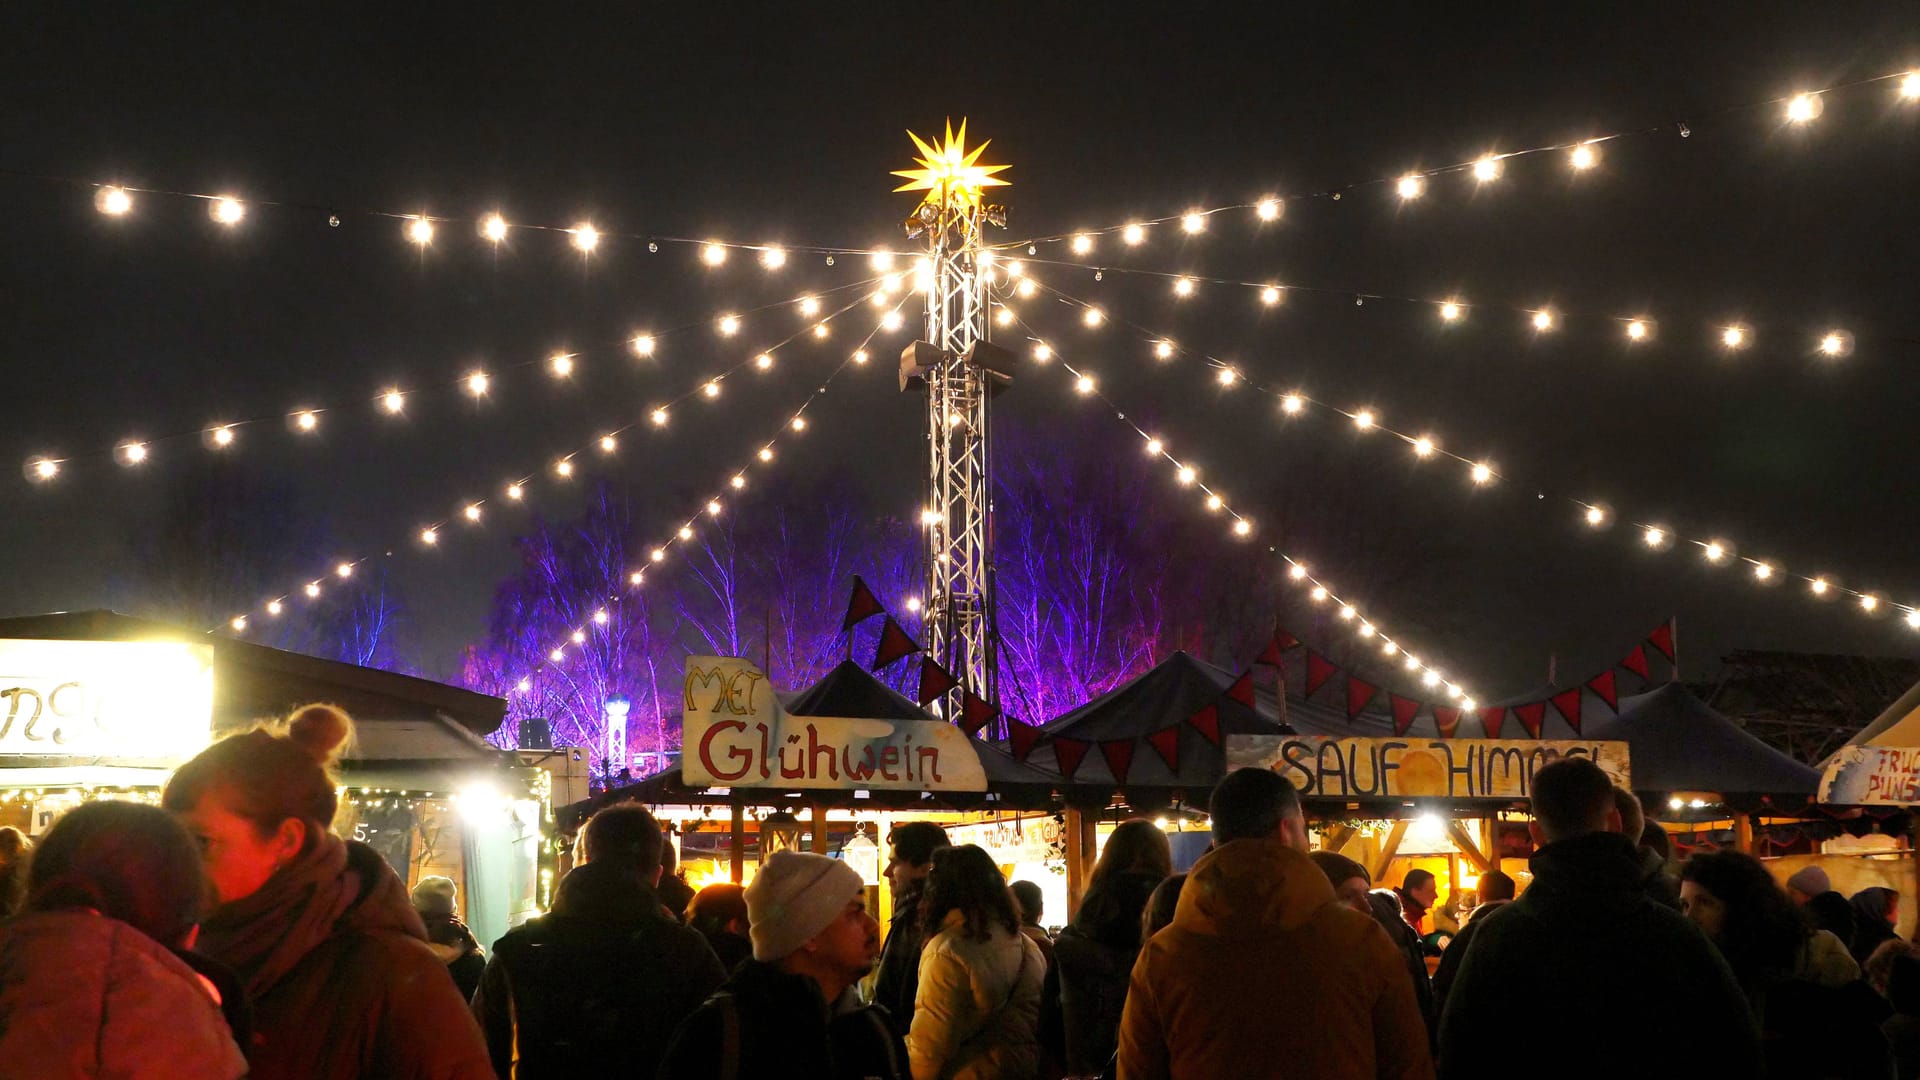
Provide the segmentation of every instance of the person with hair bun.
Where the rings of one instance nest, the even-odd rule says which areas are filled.
[[[309,705],[298,710],[282,725],[259,728],[218,741],[174,772],[161,799],[197,839],[218,904],[203,924],[199,948],[237,973],[254,1008],[255,1030],[247,1054],[254,1079],[355,1080],[360,1078],[480,1080],[493,1076],[480,1031],[428,942],[403,882],[372,847],[340,838],[329,830],[338,806],[338,787],[330,769],[352,734],[351,719],[334,705]]]
[[[247,1067],[213,985],[199,974],[187,953],[205,904],[205,885],[193,839],[163,810],[135,803],[98,800],[66,812],[47,835],[31,865],[25,909],[0,927],[0,1076],[58,1080],[87,1077],[162,1078],[188,1076],[227,1080],[245,1075]]]

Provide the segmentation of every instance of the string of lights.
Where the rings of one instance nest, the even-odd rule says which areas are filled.
[[[822,318],[821,311],[839,295],[878,284],[887,297],[903,288],[900,276],[879,274],[823,290],[807,292],[751,308],[722,310],[711,316],[658,329],[640,329],[618,341],[578,350],[558,350],[543,358],[517,361],[500,368],[473,367],[451,380],[426,382],[410,388],[401,384],[390,384],[371,397],[349,396],[300,406],[283,412],[267,412],[159,435],[127,437],[111,445],[64,455],[44,453],[28,457],[22,471],[31,485],[43,486],[61,479],[74,463],[109,458],[123,468],[138,469],[152,464],[166,444],[196,439],[209,453],[237,453],[250,430],[282,426],[297,438],[316,437],[330,415],[349,414],[370,408],[374,415],[391,420],[403,419],[412,403],[438,390],[478,400],[487,399],[507,376],[537,370],[558,381],[570,381],[582,372],[589,358],[604,351],[610,358],[624,351],[642,363],[660,359],[664,340],[701,328],[710,328],[723,338],[732,339],[745,330],[752,316],[788,308],[805,321],[802,327],[820,341],[832,336],[831,319],[848,308]]]
[[[1255,534],[1254,520],[1231,507],[1224,493],[1201,478],[1198,465],[1175,454],[1165,439],[1139,426],[1115,401],[1100,389],[1095,374],[1074,365],[1016,313],[1012,321],[1026,336],[1034,363],[1041,366],[1057,365],[1073,378],[1072,389],[1081,396],[1097,399],[1113,413],[1116,419],[1139,437],[1149,458],[1170,466],[1179,485],[1202,494],[1205,510],[1231,522],[1227,530],[1234,538],[1244,540]],[[1342,597],[1334,586],[1311,573],[1307,563],[1270,545],[1267,549],[1286,563],[1288,580],[1305,589],[1312,603],[1333,605],[1340,618],[1356,624],[1356,631],[1362,639],[1377,639],[1385,656],[1398,657],[1408,672],[1418,674],[1424,686],[1431,688],[1443,687],[1450,698],[1469,710],[1475,706],[1473,694],[1382,628],[1381,620],[1363,613],[1356,602]],[[1013,311],[1003,305],[1000,311]]]
[[[1263,308],[1275,308],[1285,303],[1290,294],[1301,293],[1351,300],[1356,307],[1375,301],[1414,306],[1430,311],[1443,325],[1465,324],[1476,311],[1490,311],[1515,317],[1515,325],[1536,338],[1557,333],[1585,319],[1597,324],[1610,324],[1626,348],[1648,345],[1654,341],[1664,322],[1649,313],[1619,314],[1579,313],[1554,303],[1525,304],[1499,301],[1470,301],[1460,295],[1434,298],[1272,281],[1255,282],[1190,273],[1032,258],[1008,261],[1008,270],[1018,276],[1030,265],[1092,271],[1095,281],[1102,281],[1108,273],[1162,280],[1178,300],[1196,299],[1204,287],[1222,287],[1247,293]],[[1803,343],[1802,354],[1836,360],[1852,356],[1857,346],[1855,334],[1842,327],[1822,326],[1782,332]],[[1725,354],[1750,352],[1763,342],[1761,328],[1749,320],[1715,320],[1706,325],[1703,338]]]
[[[870,298],[860,296],[807,328],[794,331],[782,340],[652,408],[645,422],[655,428],[666,427],[675,407],[695,398],[717,399],[726,380],[749,367],[763,373],[775,367],[774,356],[780,349],[805,336],[823,339],[816,331]],[[578,470],[577,459],[590,455],[610,456],[619,452],[621,438],[643,422],[630,421],[599,433],[589,444],[558,454],[547,469],[529,471],[506,483],[499,498],[511,503],[522,503],[535,480],[550,474],[556,483],[572,480]],[[257,608],[271,618],[283,617],[296,594],[313,603],[323,599],[327,577],[348,580],[375,555],[334,559],[329,572],[288,590],[262,598]],[[485,497],[464,501],[453,516],[430,522],[415,532],[417,547],[437,550],[449,526],[456,521],[473,528],[483,527],[496,500]],[[249,613],[237,613],[226,620],[225,628],[236,634],[244,634],[251,622]],[[902,325],[896,307],[910,295],[900,291],[901,300],[880,320],[883,329],[892,330]],[[885,302],[895,293],[875,291],[871,296]],[[864,345],[854,353],[859,362],[864,362]]]
[[[1349,409],[1315,397],[1302,389],[1273,387],[1250,375],[1243,365],[1177,345],[1170,337],[1124,319],[1116,318],[1093,304],[1050,287],[1036,285],[1060,304],[1080,311],[1082,325],[1094,330],[1112,323],[1140,335],[1157,361],[1166,362],[1185,355],[1203,361],[1222,388],[1244,386],[1277,400],[1282,417],[1292,419],[1314,410],[1342,418],[1359,430],[1398,440],[1420,459],[1448,461],[1461,467],[1474,486],[1505,484],[1532,489],[1539,497],[1557,499],[1570,507],[1585,526],[1598,531],[1622,522],[1637,530],[1642,546],[1655,552],[1691,545],[1711,564],[1745,564],[1754,582],[1766,586],[1797,579],[1815,599],[1850,597],[1864,614],[1875,615],[1888,610],[1901,613],[1908,628],[1920,629],[1920,607],[1888,601],[1878,593],[1846,587],[1830,574],[1792,571],[1772,560],[1741,553],[1741,548],[1722,536],[1690,535],[1665,522],[1621,516],[1604,502],[1557,493],[1496,466],[1490,459],[1469,457],[1447,448],[1436,434],[1402,431],[1384,422],[1379,410],[1368,405]],[[1053,354],[1056,348],[1041,338],[1034,345],[1036,359]]]
[[[626,579],[629,592],[641,589],[647,580],[647,567],[658,567],[697,536],[700,524],[718,518],[725,508],[724,500],[745,490],[751,470],[769,470],[778,457],[776,450],[782,439],[796,440],[811,428],[807,413],[849,366],[864,366],[870,361],[869,346],[880,333],[897,331],[905,324],[899,310],[911,296],[903,296],[892,305],[850,354],[792,411],[754,453],[750,461],[729,472],[723,489],[710,495],[700,507],[680,521],[668,538],[646,549],[647,564],[631,569]],[[589,601],[593,615],[544,649],[537,664],[560,672],[567,659],[586,647],[596,634],[609,634],[624,594],[616,593]],[[513,692],[525,696],[535,692],[538,667],[512,680]]]
[[[1257,226],[1279,222],[1290,202],[1339,201],[1347,194],[1387,187],[1402,204],[1426,198],[1431,183],[1456,175],[1468,179],[1477,189],[1504,179],[1509,161],[1548,155],[1562,155],[1565,167],[1578,175],[1600,167],[1605,145],[1629,138],[1671,133],[1689,139],[1693,130],[1691,122],[1677,121],[1652,125],[1622,128],[1601,134],[1504,151],[1490,150],[1473,158],[1431,168],[1416,168],[1391,177],[1376,177],[1322,189],[1286,194],[1267,194],[1251,200],[1210,207],[1198,207],[1156,217],[1005,242],[993,246],[1003,250],[1026,248],[1029,255],[1037,255],[1039,245],[1067,244],[1076,255],[1090,254],[1104,240],[1116,236],[1127,247],[1147,243],[1154,228],[1177,223],[1182,234],[1191,236],[1207,232],[1213,220],[1222,216],[1251,210]],[[1760,110],[1776,110],[1783,124],[1797,126],[1811,124],[1824,114],[1828,99],[1843,93],[1892,86],[1894,103],[1903,106],[1920,105],[1920,69],[1911,69],[1711,110],[1693,122]]]

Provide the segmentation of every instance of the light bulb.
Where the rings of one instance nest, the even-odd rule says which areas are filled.
[[[1076,391],[1081,394],[1090,394],[1095,390],[1095,384],[1094,379],[1088,375],[1080,375],[1076,381],[1075,386]]]
[[[771,354],[762,352],[755,357],[754,364],[757,369],[764,371],[772,369],[774,361]]]
[[[1591,144],[1582,144],[1573,148],[1569,155],[1569,162],[1574,169],[1582,171],[1592,168],[1598,163],[1598,153]]]
[[[760,261],[764,268],[771,270],[783,268],[787,261],[787,254],[781,247],[771,246],[764,249],[760,255]]]
[[[487,240],[496,244],[504,240],[508,233],[509,225],[500,213],[492,213],[483,218],[480,227],[481,235]]]
[[[1163,441],[1157,438],[1151,437],[1147,440],[1145,448],[1147,453],[1151,456],[1158,456],[1163,452],[1164,448]]]
[[[690,526],[682,526],[677,533],[678,538],[682,541],[686,541],[691,539],[693,534]]]
[[[883,329],[890,332],[899,330],[903,324],[903,316],[899,310],[889,310],[882,318],[880,324]]]
[[[245,631],[248,624],[247,618],[243,615],[235,615],[230,621],[230,626],[236,633]]]
[[[1184,215],[1182,219],[1182,226],[1185,231],[1191,234],[1196,234],[1205,230],[1207,224],[1206,215],[1198,211],[1193,211]]]
[[[1196,470],[1190,466],[1182,466],[1178,469],[1177,476],[1178,481],[1183,485],[1190,485],[1194,483],[1197,477]]]
[[[659,547],[651,550],[649,557],[652,562],[659,562],[665,559],[665,551]]]
[[[1163,361],[1171,359],[1176,351],[1174,343],[1167,340],[1161,340],[1155,344],[1153,352],[1156,358]]]
[[[710,516],[719,516],[722,510],[722,507],[718,500],[710,500],[706,505],[706,510]]]
[[[1249,535],[1252,530],[1252,524],[1248,519],[1242,518],[1237,520],[1234,525],[1234,531],[1236,535],[1243,536]]]
[[[1304,399],[1299,393],[1290,393],[1283,396],[1281,400],[1282,411],[1292,416],[1298,414],[1304,409]]]
[[[1173,292],[1180,297],[1189,297],[1194,293],[1196,286],[1194,280],[1188,277],[1179,277],[1173,284]]]
[[[229,196],[220,196],[212,200],[209,206],[209,212],[212,220],[223,225],[232,226],[236,225],[244,219],[246,212],[246,207],[239,199]]]
[[[1355,413],[1352,418],[1355,426],[1362,430],[1369,430],[1374,426],[1376,419],[1372,411],[1363,409]]]
[[[595,610],[593,621],[598,625],[604,626],[608,624],[611,617],[605,608]]]
[[[1818,349],[1822,355],[1832,358],[1844,357],[1852,353],[1854,341],[1853,336],[1845,331],[1835,330],[1826,333],[1819,340]]]
[[[600,233],[595,227],[588,223],[582,223],[570,230],[573,244],[577,249],[584,253],[591,253],[596,249],[600,241]]]
[[[1074,236],[1070,244],[1073,253],[1083,255],[1093,251],[1093,239],[1091,235],[1082,233]]]
[[[1793,96],[1788,102],[1786,108],[1786,118],[1790,123],[1805,123],[1817,118],[1824,110],[1824,103],[1820,95],[1815,93],[1803,93]]]
[[[1456,321],[1463,315],[1463,306],[1456,302],[1451,301],[1441,304],[1439,311],[1440,317],[1447,322]]]
[[[1099,327],[1105,320],[1104,312],[1098,307],[1088,307],[1083,314],[1083,322],[1090,328]]]
[[[601,452],[610,454],[616,451],[617,447],[617,441],[614,435],[608,434],[602,436],[598,444]]]
[[[1876,611],[1880,602],[1877,597],[1871,594],[1865,594],[1859,597],[1860,606],[1865,611],[1870,613]]]
[[[321,594],[322,588],[318,581],[314,581],[307,584],[304,588],[305,595],[310,599],[317,599]]]
[[[524,489],[522,484],[517,483],[510,483],[505,489],[505,494],[508,499],[516,501],[523,499],[524,495]]]
[[[1418,174],[1409,174],[1399,178],[1396,184],[1396,191],[1399,197],[1404,200],[1412,200],[1420,198],[1424,194],[1426,183],[1424,177]]]
[[[266,605],[266,611],[271,616],[278,616],[282,614],[284,610],[284,605],[282,601],[278,599],[274,599],[269,601]]]
[[[1903,77],[1899,85],[1898,93],[1901,98],[1907,100],[1920,100],[1920,72],[1910,72]]]
[[[556,353],[549,359],[550,369],[555,377],[566,378],[570,377],[574,370],[575,362],[571,355],[563,353]]]
[[[1663,529],[1656,527],[1648,527],[1644,533],[1644,541],[1648,547],[1657,547],[1665,542],[1666,534]]]
[[[213,445],[217,448],[227,448],[234,442],[236,437],[234,432],[230,426],[221,425],[211,429],[210,438]]]
[[[854,352],[851,358],[856,365],[864,365],[868,362],[869,356],[866,350],[862,349]]]
[[[318,416],[313,410],[304,410],[294,414],[293,421],[295,427],[298,431],[309,433],[315,431],[318,425]]]
[[[42,482],[51,480],[57,476],[60,470],[60,465],[55,459],[43,457],[31,460],[30,465],[31,474],[34,479]]]
[[[1920,628],[1920,609],[1910,608],[1906,612],[1905,619],[1909,627]]]
[[[806,430],[808,426],[808,422],[804,416],[795,416],[791,422],[791,427],[794,432],[802,432]]]
[[[810,295],[800,298],[798,306],[802,316],[811,317],[817,314],[820,309],[820,300]]]
[[[1587,524],[1595,528],[1605,523],[1606,513],[1602,507],[1595,505],[1590,505],[1585,510],[1584,517]]]
[[[1269,222],[1277,220],[1281,216],[1283,207],[1281,201],[1275,197],[1267,197],[1260,200],[1255,207],[1257,216],[1260,220]]]
[[[998,308],[995,317],[996,324],[1002,327],[1011,327],[1016,321],[1017,317],[1012,309],[1003,305]]]
[[[1281,288],[1275,285],[1266,285],[1261,292],[1261,302],[1269,307],[1279,304],[1283,296]]]
[[[1432,437],[1423,435],[1415,440],[1412,445],[1413,452],[1418,456],[1423,458],[1431,456],[1435,451],[1436,447]]]
[[[1811,592],[1817,596],[1824,596],[1829,590],[1831,586],[1828,581],[1823,578],[1816,577],[1809,584]]]
[[[1016,288],[1016,295],[1021,298],[1030,298],[1036,294],[1038,287],[1032,278],[1022,278]]]
[[[1717,562],[1724,558],[1726,551],[1724,545],[1715,540],[1704,545],[1703,550],[1704,555],[1709,561]]]
[[[631,587],[638,588],[644,583],[644,571],[635,570],[629,576],[629,581]]]
[[[917,597],[909,597],[905,603],[906,609],[910,612],[918,612],[922,606],[922,601]]]
[[[724,336],[731,336],[737,333],[741,327],[741,321],[737,315],[725,314],[717,322],[717,330]]]
[[[1016,279],[1022,277],[1025,272],[1024,262],[1018,260],[1013,260],[1008,263],[1006,272],[1010,278]]]
[[[111,216],[124,216],[133,209],[133,200],[131,195],[126,189],[115,186],[104,186],[97,190],[95,199],[96,207],[101,213]]]
[[[1436,686],[1441,680],[1440,674],[1430,669],[1423,673],[1421,681],[1425,685],[1429,687]]]
[[[405,402],[403,393],[397,389],[390,389],[381,394],[381,404],[388,414],[398,414],[403,411]]]
[[[721,392],[721,384],[716,380],[704,384],[703,389],[704,395],[709,398],[717,398]]]
[[[1650,326],[1646,321],[1639,319],[1633,319],[1626,324],[1625,333],[1630,340],[1636,342],[1643,341],[1650,335]]]
[[[730,486],[736,490],[743,489],[746,483],[746,479],[743,475],[737,474],[730,479]]]
[[[1383,654],[1390,656],[1397,654],[1399,648],[1397,644],[1391,640],[1383,641],[1382,650]]]
[[[1489,483],[1493,478],[1493,472],[1490,466],[1483,462],[1473,464],[1471,471],[1471,478],[1474,483],[1482,485]]]
[[[1747,341],[1747,332],[1743,327],[1736,325],[1724,328],[1721,336],[1722,344],[1729,349],[1740,349]]]
[[[1407,670],[1411,671],[1419,669],[1421,665],[1419,660],[1415,655],[1408,653],[1406,655],[1404,663]]]
[[[422,530],[419,536],[420,540],[424,545],[431,546],[437,544],[438,538],[438,534],[436,530],[432,528],[427,528]]]
[[[1234,385],[1238,378],[1237,372],[1232,367],[1223,367],[1219,369],[1216,378],[1220,385],[1225,386],[1230,386]]]
[[[1320,602],[1326,600],[1329,594],[1327,588],[1317,585],[1310,592],[1310,599],[1315,602]]]
[[[1338,616],[1344,620],[1352,620],[1357,614],[1356,609],[1350,605],[1344,605],[1339,609]]]
[[[668,422],[669,416],[668,411],[664,408],[656,408],[651,411],[650,416],[651,422],[657,426],[663,426]]]
[[[122,444],[118,449],[121,462],[128,465],[137,465],[142,463],[148,458],[149,450],[145,443],[133,441]]]
[[[883,273],[891,270],[894,265],[894,253],[889,250],[883,248],[874,251],[870,257],[870,263],[873,269]]]
[[[530,679],[522,678],[517,682],[516,687],[517,691],[524,694],[530,692],[532,684]]]
[[[1542,309],[1533,313],[1531,321],[1533,326],[1537,331],[1547,331],[1553,329],[1555,322],[1555,316],[1550,310]]]
[[[562,458],[557,460],[554,467],[557,475],[563,478],[570,478],[573,474],[575,466],[569,458]]]
[[[923,508],[920,515],[920,520],[923,526],[928,526],[940,523],[942,519],[940,512],[932,508]]]
[[[1363,638],[1371,638],[1376,632],[1376,628],[1369,622],[1362,621],[1356,632]]]
[[[476,371],[469,374],[465,381],[468,392],[475,397],[487,395],[490,385],[490,378],[484,371]]]
[[[1129,223],[1122,229],[1122,236],[1123,242],[1131,246],[1138,245],[1145,241],[1146,233],[1144,226],[1136,223]]]
[[[1768,564],[1764,562],[1756,562],[1753,566],[1753,573],[1756,579],[1762,581],[1768,580],[1773,576],[1774,572],[1773,568]]]
[[[1209,511],[1218,511],[1224,506],[1224,502],[1220,495],[1216,493],[1210,493],[1206,501],[1206,506]]]
[[[422,247],[431,244],[435,230],[435,226],[431,220],[423,215],[412,218],[408,223],[406,229],[407,238],[413,243]]]
[[[1051,359],[1052,355],[1052,351],[1048,345],[1044,343],[1036,343],[1033,349],[1033,357],[1036,362],[1045,363]]]
[[[642,357],[648,357],[654,354],[656,347],[655,338],[650,334],[639,334],[632,339],[631,346],[636,355]]]
[[[342,579],[346,579],[351,577],[354,571],[354,564],[349,562],[341,562],[336,566],[335,571],[336,575]]]
[[[549,654],[549,660],[554,663],[557,664],[563,661],[565,657],[564,650],[556,647]]]
[[[472,504],[468,504],[464,509],[463,513],[466,519],[471,522],[479,522],[482,517],[482,508],[480,504],[476,503]]]
[[[1472,169],[1473,175],[1477,181],[1486,182],[1497,179],[1503,171],[1503,165],[1500,158],[1491,154],[1482,157],[1474,162]]]
[[[1289,567],[1289,576],[1296,580],[1300,580],[1307,577],[1308,571],[1304,564],[1294,563]]]

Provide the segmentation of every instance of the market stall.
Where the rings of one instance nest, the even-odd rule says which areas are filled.
[[[354,717],[357,732],[340,765],[344,796],[336,830],[374,845],[409,884],[432,873],[458,882],[464,917],[480,940],[490,942],[539,908],[546,774],[483,741],[504,717],[504,701],[427,680],[315,658],[102,610],[0,620],[0,717],[0,822],[42,834],[64,810],[92,798],[127,798],[155,802],[169,772],[211,742],[312,701],[332,701]]]

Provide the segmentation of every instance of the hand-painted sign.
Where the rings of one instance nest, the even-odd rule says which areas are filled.
[[[765,675],[743,659],[697,656],[687,659],[684,694],[682,772],[685,783],[721,786],[815,789],[930,790],[980,792],[988,789],[985,774],[971,741],[957,727],[942,722],[793,716],[782,710]]]
[[[1818,802],[1845,805],[1920,805],[1920,749],[1863,745],[1844,746],[1831,758],[1823,772],[1818,793]]]
[[[0,639],[0,756],[79,757],[94,760],[184,761],[208,744],[212,732],[213,649],[211,645],[159,642],[122,642]]]
[[[1306,796],[1349,798],[1404,798],[1427,797],[1524,799],[1529,796],[1531,777],[1540,767],[1567,756],[1593,759],[1618,785],[1629,786],[1628,744],[1622,741],[1578,740],[1559,741],[1247,735],[1228,736],[1226,743],[1228,769],[1247,767],[1270,768],[1290,780]]]

